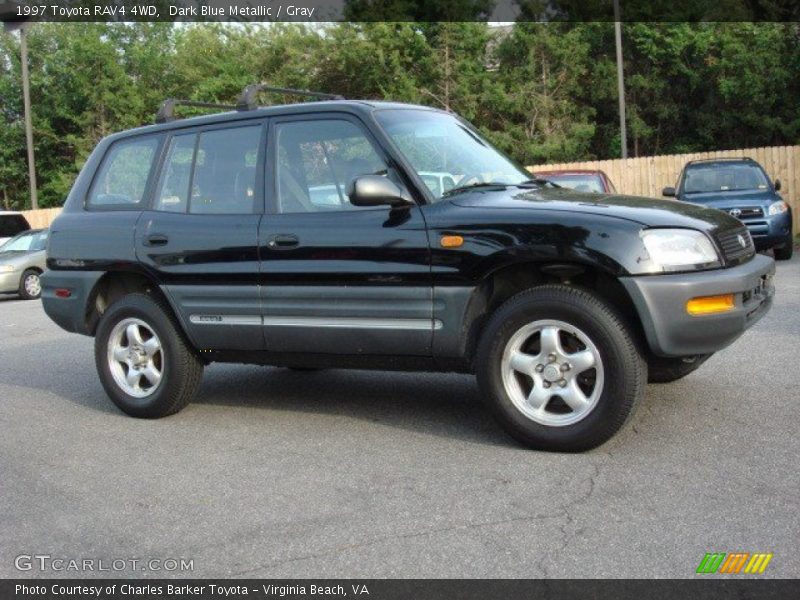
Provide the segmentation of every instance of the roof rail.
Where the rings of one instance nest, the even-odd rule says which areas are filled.
[[[205,108],[217,108],[229,110],[234,110],[238,108],[236,105],[230,105],[193,101],[170,98],[161,103],[154,122],[161,124],[175,120],[174,109],[177,106],[187,106]]]
[[[256,100],[258,94],[262,92],[270,92],[306,96],[322,99],[331,100],[342,100],[345,98],[341,95],[287,88],[271,87],[264,84],[252,84],[244,88],[237,102],[236,108],[240,111],[253,110],[259,107]]]

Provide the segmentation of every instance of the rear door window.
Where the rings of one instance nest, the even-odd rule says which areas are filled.
[[[160,140],[155,136],[148,136],[116,141],[106,155],[93,183],[87,203],[91,207],[110,209],[133,209],[141,207]]]
[[[160,177],[154,208],[161,211],[172,212],[186,212],[188,204],[190,181],[194,154],[197,138],[196,134],[177,135],[171,139]]]
[[[258,154],[262,135],[262,125],[257,125],[201,132],[196,148],[189,200],[189,212],[193,214],[250,214],[257,212],[256,167],[259,162]]]

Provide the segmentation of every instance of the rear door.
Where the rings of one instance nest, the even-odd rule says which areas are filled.
[[[177,131],[166,141],[161,168],[155,185],[151,207],[143,212],[138,222],[135,242],[138,260],[153,271],[166,290],[193,341],[199,349],[253,350],[263,348],[259,291],[258,226],[263,210],[263,186],[256,183],[263,180],[263,161],[266,125],[262,120]]]
[[[406,355],[430,356],[433,328],[430,259],[425,223],[418,206],[399,210],[382,207],[361,208],[351,205],[345,193],[346,185],[357,175],[382,174],[403,185],[386,156],[360,121],[346,114],[330,113],[315,117],[299,116],[274,119],[271,124],[267,181],[268,207],[259,231],[262,262],[262,288],[265,346],[271,352]]]

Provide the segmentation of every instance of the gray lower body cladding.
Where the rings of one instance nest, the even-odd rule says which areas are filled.
[[[774,294],[772,279],[775,269],[774,260],[757,254],[752,260],[736,267],[701,272],[630,277],[620,279],[632,299],[641,319],[649,346],[655,354],[663,356],[686,356],[716,352],[729,345],[754,324],[770,309]],[[698,316],[690,315],[686,309],[686,302],[693,298],[726,294],[734,294],[735,308],[727,312]]]

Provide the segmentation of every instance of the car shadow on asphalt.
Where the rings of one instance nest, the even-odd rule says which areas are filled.
[[[220,370],[212,366],[206,373],[200,391],[192,404],[239,407],[347,417],[418,433],[461,439],[468,442],[513,447],[520,447],[501,430],[480,401],[478,386],[473,377],[467,375],[328,369],[312,371],[301,371],[282,368],[233,366]]]
[[[238,409],[236,418],[248,418],[253,410],[288,412],[345,417],[417,433],[498,446],[522,448],[501,430],[481,402],[475,377],[466,375],[329,369],[314,371],[299,371],[282,368],[217,364],[207,367],[196,397],[186,409],[166,419],[197,418],[196,410],[216,406]],[[77,406],[120,418],[129,418],[114,405],[103,389],[92,365],[86,364],[79,374],[73,373],[69,378],[53,377],[31,379],[29,375],[17,369],[0,371],[0,384],[49,393]]]

